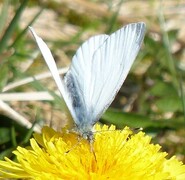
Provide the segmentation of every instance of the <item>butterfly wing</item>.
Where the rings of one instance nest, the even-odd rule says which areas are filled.
[[[72,60],[72,64],[67,74],[66,73],[65,81],[68,88],[68,91],[71,95],[72,105],[76,112],[75,122],[79,128],[84,129],[88,126],[88,127],[92,127],[94,123],[98,121],[100,117],[110,104],[119,90],[127,75],[137,55],[142,43],[145,31],[145,24],[141,22],[142,23],[136,23],[130,24],[122,28],[109,36],[102,36],[102,39],[93,37],[79,48],[76,53]],[[96,48],[91,48],[94,46]]]

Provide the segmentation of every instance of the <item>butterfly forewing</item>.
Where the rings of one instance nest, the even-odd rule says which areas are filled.
[[[95,53],[93,61],[93,67],[95,71],[100,70],[96,74],[94,78],[94,93],[92,100],[92,104],[94,111],[93,117],[96,122],[102,114],[108,107],[113,100],[115,96],[119,90],[125,79],[137,55],[141,45],[144,35],[145,27],[144,23],[136,23],[132,24],[126,26],[114,33],[107,39],[105,44]],[[100,65],[97,69],[96,64],[101,61]]]

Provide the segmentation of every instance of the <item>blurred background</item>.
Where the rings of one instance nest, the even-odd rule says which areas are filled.
[[[152,141],[161,145],[163,151],[169,152],[168,157],[175,155],[185,163],[185,61],[185,2],[182,0],[150,0],[148,1],[142,0],[75,0],[71,1],[67,0],[5,0],[0,2],[0,115],[0,160],[6,156],[14,158],[11,152],[19,145],[22,146],[29,144],[29,139],[32,135],[33,131],[39,131],[43,125],[48,125],[58,130],[65,126],[67,122],[64,108],[60,98],[57,94],[57,88],[52,78],[31,34],[28,30],[28,26],[33,26],[38,35],[43,38],[50,48],[56,61],[61,76],[65,74],[78,47],[91,36],[104,33],[109,34],[129,23],[141,21],[146,23],[147,29],[143,45],[131,70],[120,91],[111,106],[99,121],[106,124],[115,124],[119,129],[128,126],[137,132],[139,128],[143,128],[143,131],[153,137]]]

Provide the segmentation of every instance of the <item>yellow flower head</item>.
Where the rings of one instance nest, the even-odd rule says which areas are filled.
[[[15,178],[47,180],[70,179],[125,179],[134,180],[143,179],[147,180],[148,179],[156,180],[165,179],[185,179],[185,166],[174,157],[169,160],[165,158],[168,153],[160,152],[160,146],[151,144],[150,143],[151,138],[142,132],[135,134],[127,127],[122,130],[115,130],[114,126],[109,127],[96,125],[95,129],[97,131],[94,135],[94,142],[91,144],[86,140],[73,133],[69,133],[65,131],[61,132],[57,132],[47,126],[42,129],[42,134],[35,134],[33,138],[30,141],[31,146],[26,148],[18,147],[16,151],[12,152],[17,156],[17,162],[14,162],[5,157],[5,161],[0,161],[0,177],[5,178]]]

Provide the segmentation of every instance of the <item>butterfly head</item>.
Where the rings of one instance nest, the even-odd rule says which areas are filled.
[[[84,132],[82,135],[83,138],[88,140],[89,142],[93,142],[94,138],[94,135],[92,131],[87,131],[89,132]]]
[[[94,134],[92,126],[85,126],[88,124],[82,124],[84,125],[78,124],[76,124],[76,126],[75,131],[82,137],[90,142],[93,142],[94,136]]]

